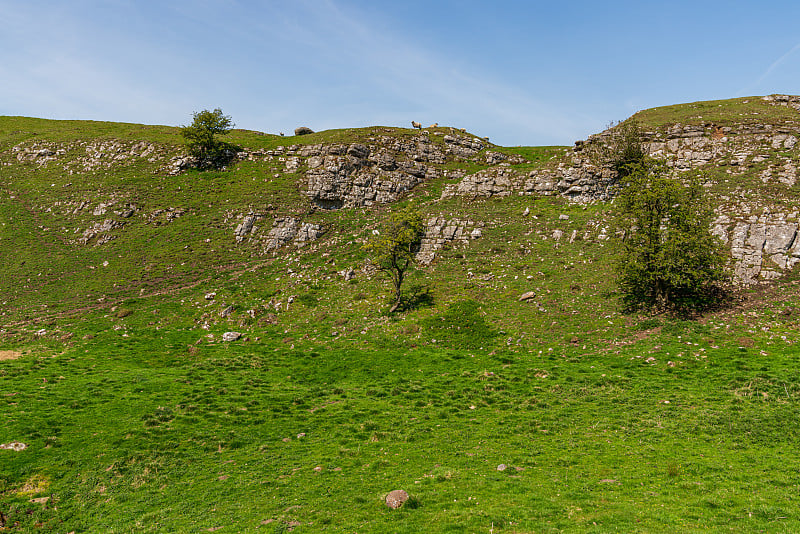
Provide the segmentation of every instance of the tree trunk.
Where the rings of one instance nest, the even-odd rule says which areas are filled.
[[[402,270],[398,269],[397,276],[395,280],[395,301],[391,308],[390,307],[389,313],[392,313],[396,311],[400,305],[401,301],[401,286],[403,281],[404,273]]]
[[[661,310],[665,310],[669,303],[669,296],[667,292],[666,285],[663,280],[658,280],[656,283],[656,307]]]

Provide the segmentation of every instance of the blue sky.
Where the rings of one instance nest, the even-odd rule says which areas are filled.
[[[82,119],[175,125],[188,124],[194,111],[220,107],[239,127],[275,133],[304,125],[316,130],[376,125],[409,126],[411,120],[463,128],[505,146],[571,144],[640,109],[685,102],[777,93],[800,94],[800,2],[775,0],[768,3],[736,1],[516,1],[244,0],[0,0],[0,114],[65,119]]]

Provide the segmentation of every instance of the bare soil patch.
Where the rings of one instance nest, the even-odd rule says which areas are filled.
[[[13,360],[21,357],[22,353],[16,351],[0,350],[0,361]]]

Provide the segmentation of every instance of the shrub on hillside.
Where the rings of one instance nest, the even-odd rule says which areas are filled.
[[[198,168],[219,168],[231,161],[240,148],[221,140],[216,136],[228,134],[234,125],[230,116],[225,116],[220,108],[213,111],[205,110],[193,114],[193,123],[189,126],[181,126],[181,133],[185,140],[190,154],[196,159]]]
[[[706,308],[720,300],[722,293],[721,286],[725,279],[722,243],[709,230],[714,212],[704,198],[702,185],[696,177],[686,184],[678,177],[669,175],[665,163],[645,158],[641,163],[626,166],[626,175],[621,179],[615,203],[617,208],[616,224],[619,236],[620,256],[617,264],[618,284],[628,308],[649,308],[684,312]]]

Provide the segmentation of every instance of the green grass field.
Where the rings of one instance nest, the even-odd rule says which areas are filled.
[[[162,302],[156,309],[138,308],[126,318],[94,316],[80,323],[80,341],[69,349],[46,336],[29,344],[20,358],[2,362],[3,419],[0,441],[20,440],[30,445],[24,452],[1,451],[6,528],[63,532],[282,531],[439,532],[541,532],[793,531],[800,527],[796,504],[798,394],[796,320],[780,313],[799,303],[794,301],[752,311],[748,322],[719,318],[704,323],[645,319],[633,327],[634,337],[592,349],[555,343],[509,348],[406,348],[399,344],[360,348],[348,342],[304,343],[267,336],[258,341],[220,342],[218,330],[211,342]],[[450,346],[473,346],[472,331],[486,338],[487,323],[467,318],[453,322],[465,329],[450,337]],[[384,494],[402,487],[415,498],[416,508],[390,511],[381,503]],[[750,330],[768,324],[773,339]],[[148,324],[154,316],[164,317],[156,327]]]

